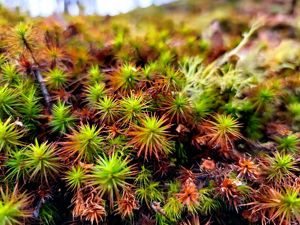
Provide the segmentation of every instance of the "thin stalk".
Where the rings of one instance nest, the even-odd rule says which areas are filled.
[[[39,69],[36,67],[32,69],[32,70],[34,77],[38,83],[41,89],[43,97],[44,97],[44,100],[48,110],[51,111],[51,101],[50,96],[45,84],[42,76]]]

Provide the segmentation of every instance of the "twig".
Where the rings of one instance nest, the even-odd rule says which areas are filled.
[[[256,20],[252,25],[249,31],[250,32],[245,33],[242,40],[235,48],[223,55],[218,58],[211,63],[204,69],[203,74],[206,74],[206,76],[211,76],[224,64],[233,56],[237,54],[249,41],[251,36],[261,27],[264,25],[264,21],[262,20]]]
[[[24,44],[26,49],[27,49],[30,54],[32,59],[36,66],[32,68],[32,72],[34,76],[36,81],[37,81],[40,86],[45,102],[45,103],[47,107],[47,109],[50,113],[51,109],[51,103],[50,96],[45,84],[42,76],[38,68],[40,66],[36,58],[35,57],[33,50],[28,42],[24,36],[22,39],[22,40]]]
[[[262,143],[264,144],[257,142],[256,142],[244,137],[243,139],[244,139],[249,146],[255,149],[263,151],[268,151],[266,152],[274,150],[275,146],[276,145],[272,142]]]
[[[105,68],[101,69],[101,72],[110,72],[115,71],[115,68]]]
[[[231,57],[235,55],[248,43],[250,38],[256,30],[260,28],[263,24],[263,21],[257,20],[259,21],[254,22],[249,31],[243,35],[243,39],[242,40],[236,47],[224,55],[220,58],[216,60],[216,66],[219,67],[221,66],[228,61]]]
[[[40,210],[42,206],[42,202],[43,204],[42,200],[39,200],[36,207],[35,208],[33,212],[33,214],[34,218],[38,218],[40,213]]]
[[[173,222],[166,214],[164,210],[161,208],[160,203],[161,202],[153,201],[151,205],[151,207],[156,213],[160,214],[170,222]]]
[[[38,68],[36,66],[32,71],[34,76],[40,87],[42,92],[42,94],[44,98],[44,100],[48,110],[51,111],[51,103],[50,96],[45,84],[42,76]]]

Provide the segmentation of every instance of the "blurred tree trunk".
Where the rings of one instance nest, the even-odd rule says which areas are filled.
[[[289,14],[292,15],[294,15],[296,13],[297,1],[298,0],[292,0],[291,5],[289,10]]]
[[[64,13],[69,14],[69,7],[71,3],[71,1],[69,0],[63,0],[64,2]]]

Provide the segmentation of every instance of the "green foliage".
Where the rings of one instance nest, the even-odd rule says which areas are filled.
[[[292,114],[295,121],[300,121],[300,104],[299,102],[295,102],[290,104],[289,103],[288,108],[289,112]]]
[[[282,151],[284,151],[288,153],[297,153],[300,147],[299,148],[300,140],[298,136],[294,134],[291,134],[283,137],[277,137],[276,140],[278,144],[278,149]]]
[[[220,210],[221,205],[220,201],[217,200],[219,199],[214,198],[212,191],[210,188],[201,188],[203,189],[199,189],[200,198],[199,205],[199,209],[202,214],[206,215],[210,215],[217,211],[219,208]]]
[[[23,131],[22,131],[18,128],[17,127],[16,123],[12,122],[11,117],[4,122],[1,119],[0,122],[0,151],[10,151],[14,149],[18,146],[24,145],[23,144],[20,139],[23,137],[24,133]]]
[[[89,68],[88,73],[88,83],[91,84],[96,84],[103,81],[104,79],[104,75],[102,74],[98,65],[93,65]]]
[[[196,121],[199,121],[204,118],[210,113],[212,106],[212,100],[209,96],[203,95],[203,97],[199,98],[192,102],[193,115],[193,119]]]
[[[141,186],[145,186],[150,183],[149,182],[152,176],[151,173],[151,171],[145,168],[144,164],[141,168],[141,172],[140,170],[136,177],[135,182]]]
[[[161,156],[169,154],[172,149],[172,145],[169,139],[168,129],[171,125],[164,125],[166,122],[166,118],[163,117],[158,119],[155,115],[151,117],[146,115],[145,117],[140,120],[141,125],[134,125],[133,130],[128,133],[132,138],[129,144],[132,144],[135,148],[139,149],[137,155],[144,155],[146,160],[148,156],[152,157],[153,154],[158,160]]]
[[[184,81],[182,74],[180,72],[169,66],[167,68],[166,66],[165,72],[163,76],[164,82],[165,83],[164,85],[166,90],[180,90]]]
[[[122,158],[116,154],[112,154],[112,155],[108,157],[104,155],[97,160],[97,164],[93,167],[90,179],[91,184],[99,191],[101,195],[108,194],[112,206],[115,196],[119,199],[119,194],[125,187],[129,185],[128,181],[135,178],[134,177],[135,172],[133,166],[129,165],[130,161],[126,158]]]
[[[72,115],[71,110],[71,106],[68,106],[64,103],[60,101],[58,103],[53,106],[52,113],[52,117],[50,122],[49,123],[49,124],[54,132],[66,133],[70,128],[74,127],[75,123],[75,117]]]
[[[209,65],[206,69],[202,64],[202,60],[198,57],[193,57],[195,58],[185,58],[183,59],[181,64],[180,65],[180,69],[184,76],[185,80],[183,89],[183,93],[187,93],[193,101],[196,99],[200,98],[201,95],[206,91],[207,87],[213,88],[215,86],[214,84],[217,77],[212,75]]]
[[[299,187],[287,185],[286,187],[276,188],[269,188],[263,191],[263,195],[256,200],[257,201],[251,203],[253,211],[259,212],[266,216],[262,218],[262,223],[266,224],[267,220],[279,225],[288,224],[298,223],[300,220],[299,216],[300,212],[300,204],[299,191]]]
[[[177,93],[171,100],[171,102],[167,102],[167,108],[166,106],[167,114],[168,115],[169,115],[171,119],[175,119],[178,122],[182,120],[186,121],[190,114],[191,107],[190,100],[188,97],[181,93]]]
[[[39,124],[38,120],[41,115],[42,110],[42,106],[40,102],[41,98],[37,95],[37,91],[35,87],[31,86],[26,89],[26,91],[24,90],[20,97],[20,104],[18,107],[19,111],[22,116],[22,121],[26,128],[32,130],[36,129],[38,124]]]
[[[163,208],[168,218],[169,218],[173,221],[175,221],[181,218],[181,214],[183,209],[183,206],[181,202],[175,197],[171,197],[167,199],[166,203]]]
[[[103,99],[100,100],[96,107],[99,111],[100,117],[102,121],[106,121],[108,123],[114,122],[119,113],[117,101],[113,98],[108,96],[104,96]]]
[[[4,81],[10,84],[14,84],[19,82],[21,78],[20,75],[17,70],[16,65],[8,63],[4,63],[6,64],[1,65],[2,79]]]
[[[159,202],[163,201],[163,196],[159,189],[159,182],[150,182],[144,186],[141,186],[137,188],[136,193],[137,198],[141,201],[145,203],[146,203],[147,206],[150,207],[150,203],[154,201],[158,201]]]
[[[242,95],[243,91],[247,88],[252,87],[255,85],[257,85],[258,81],[257,75],[253,74],[250,74],[242,70],[243,69],[236,68],[232,65],[230,64],[226,64],[228,65],[227,69],[226,67],[221,68],[220,72],[221,72],[220,76],[216,82],[216,83],[220,88],[221,93],[228,93],[233,97],[238,97]]]
[[[44,204],[43,204],[40,210],[39,215],[39,219],[41,224],[46,225],[54,225],[56,224],[56,220],[59,216],[58,211],[52,204],[48,203]]]
[[[283,181],[288,177],[292,177],[294,172],[296,172],[300,170],[297,168],[297,164],[299,160],[294,157],[293,155],[285,153],[280,153],[276,152],[273,157],[269,156],[267,156],[266,161],[266,165],[265,172],[267,176],[267,180],[271,181],[275,181],[279,182]]]
[[[27,224],[65,224],[72,214],[77,224],[97,224],[104,223],[125,224],[194,225],[207,223],[226,224],[251,224],[299,224],[300,219],[299,198],[299,125],[300,119],[299,90],[300,45],[297,41],[299,34],[296,14],[278,19],[270,14],[275,4],[247,0],[247,4],[228,3],[224,1],[178,1],[166,6],[135,10],[127,14],[109,17],[64,15],[62,20],[31,18],[17,10],[13,13],[0,6],[1,51],[0,64],[0,185],[7,186],[7,194],[1,190],[0,207],[0,225]],[[262,30],[258,30],[263,24],[259,21],[251,24],[253,13],[241,13],[251,10],[252,6],[268,18]],[[20,186],[22,193],[31,193],[33,201],[29,203],[25,194],[9,193],[13,186]],[[37,218],[26,220],[31,215]],[[264,11],[260,7],[272,9]],[[29,213],[27,209],[35,210]]]
[[[19,104],[18,100],[18,96],[14,90],[6,85],[4,85],[0,87],[0,118],[3,119],[6,117],[17,114],[17,107]]]
[[[54,144],[49,144],[46,142],[44,142],[40,144],[38,142],[36,138],[34,143],[30,145],[25,148],[24,153],[26,157],[26,167],[30,176],[30,179],[35,179],[48,182],[49,178],[54,178],[55,175],[58,174],[60,167],[61,169],[61,164],[59,159],[57,155],[57,149]]]
[[[178,193],[180,190],[180,182],[178,181],[173,181],[175,182],[170,182],[169,185],[168,192],[168,196],[172,196],[174,194]]]
[[[274,88],[267,86],[268,87],[261,86],[256,91],[255,95],[253,98],[253,104],[257,111],[264,111],[264,114],[268,116],[269,115],[271,114],[274,109],[274,107],[272,107],[272,103],[274,103],[277,95],[276,91]]]
[[[48,85],[50,89],[58,89],[62,88],[66,86],[68,80],[68,76],[65,72],[58,68],[53,68],[55,69],[50,70],[47,74],[46,82]]]
[[[3,66],[7,61],[7,57],[3,54],[1,54],[0,57],[0,65]]]
[[[262,123],[261,118],[256,116],[257,115],[251,115],[246,122],[245,126],[245,130],[248,137],[255,140],[261,138],[262,136],[262,130],[263,126]]]
[[[88,162],[92,162],[97,155],[103,151],[102,144],[103,140],[101,136],[100,135],[101,129],[97,128],[95,125],[91,125],[85,124],[87,125],[82,125],[77,129],[79,130],[72,130],[72,133],[67,135],[67,140],[63,142],[62,141],[63,149],[62,153],[67,157],[74,156],[72,155],[77,155],[76,161],[77,160],[84,160]]]
[[[76,190],[80,189],[83,185],[87,178],[85,170],[82,167],[78,166],[74,166],[68,171],[67,172],[65,178],[67,184],[71,190]]]
[[[135,180],[135,184],[139,186],[136,190],[136,195],[138,199],[146,204],[149,209],[151,202],[155,201],[161,202],[163,199],[163,195],[159,190],[159,182],[153,182],[152,180],[152,176],[151,171],[144,166],[142,166],[141,171],[138,172]]]
[[[0,225],[9,225],[22,224],[25,218],[26,218],[30,217],[30,213],[27,208],[28,204],[28,196],[24,194],[19,194],[15,188],[14,192],[10,193],[7,190],[5,193],[1,187],[0,194]]]
[[[134,88],[138,81],[139,77],[139,72],[137,68],[131,64],[127,63],[124,63],[120,68],[118,72],[113,75],[112,76],[110,79],[111,84],[116,90],[127,91]]]
[[[163,67],[169,65],[174,59],[174,54],[170,51],[165,51],[161,52],[161,53],[158,59],[159,66],[160,64],[162,68]]]
[[[8,159],[5,164],[5,165],[7,168],[7,173],[5,179],[12,180],[18,180],[22,179],[25,180],[25,178],[28,174],[28,169],[26,165],[26,158],[24,152],[24,150],[15,150],[17,151],[12,151],[9,155]]]
[[[120,110],[123,116],[120,120],[125,124],[136,120],[146,111],[147,107],[147,105],[144,99],[143,95],[134,95],[132,92],[131,95],[127,97],[123,97],[121,101],[119,102],[120,106]]]
[[[105,88],[105,84],[103,83],[95,83],[88,86],[85,92],[86,92],[86,100],[88,104],[91,108],[95,108],[99,102],[104,97],[105,97],[106,92]]]
[[[156,62],[151,62],[148,64],[143,67],[145,68],[142,68],[142,74],[144,79],[148,81],[154,80],[153,79],[157,73],[157,72],[159,69],[158,63],[155,61]]]

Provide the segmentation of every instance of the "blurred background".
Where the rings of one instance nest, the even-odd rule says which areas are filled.
[[[88,15],[92,14],[107,15],[115,15],[121,13],[125,13],[136,8],[141,7],[147,7],[151,5],[159,5],[169,3],[175,0],[0,0],[0,3],[10,8],[18,8],[24,12],[29,12],[31,16],[48,16],[54,13],[59,13],[64,12],[73,15],[77,15],[81,13]]]

